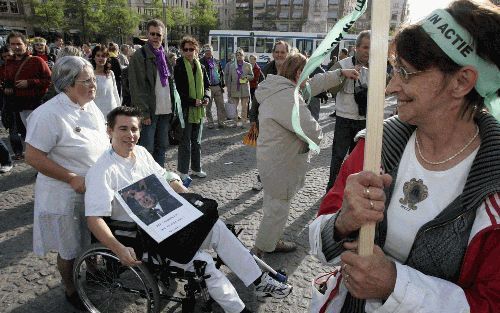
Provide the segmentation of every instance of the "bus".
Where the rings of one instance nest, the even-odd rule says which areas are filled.
[[[281,32],[263,31],[220,30],[219,30],[211,30],[209,33],[209,41],[213,48],[213,56],[221,61],[222,67],[232,58],[235,51],[239,48],[243,49],[247,55],[252,54],[256,56],[259,65],[263,65],[269,62],[272,58],[272,49],[276,41],[282,40],[288,43],[291,47],[295,47],[302,53],[311,55],[325,37],[326,33]],[[345,48],[349,49],[351,46],[355,46],[356,35],[347,34],[334,51],[337,55],[340,48]],[[329,57],[325,62],[328,63]]]

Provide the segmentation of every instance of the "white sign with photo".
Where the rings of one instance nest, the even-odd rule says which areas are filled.
[[[152,174],[116,192],[115,196],[129,216],[150,236],[159,243],[202,216],[202,213],[182,197],[175,192],[163,178],[155,174]]]

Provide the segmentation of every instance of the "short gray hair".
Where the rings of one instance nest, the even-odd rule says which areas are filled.
[[[56,62],[52,70],[52,81],[57,92],[61,92],[66,91],[69,86],[74,86],[76,79],[83,70],[87,67],[93,71],[93,67],[90,62],[83,58],[78,56],[64,56]]]
[[[359,33],[356,39],[356,47],[358,47],[360,46],[363,39],[363,38],[367,38],[370,39],[371,33],[371,31],[369,30],[364,30]]]
[[[56,60],[63,58],[61,57],[70,56],[78,56],[80,57],[84,55],[82,53],[77,47],[73,46],[64,46],[64,47],[60,49],[56,57]]]

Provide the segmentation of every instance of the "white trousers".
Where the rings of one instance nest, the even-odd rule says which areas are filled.
[[[245,304],[241,300],[237,292],[231,283],[224,274],[215,267],[215,263],[211,255],[202,249],[214,249],[227,266],[248,288],[256,279],[262,275],[262,272],[250,253],[226,226],[222,221],[218,220],[215,224],[198,251],[190,262],[186,264],[180,264],[172,261],[171,265],[181,268],[187,271],[194,271],[193,261],[198,260],[205,261],[207,264],[205,273],[211,276],[206,281],[209,294],[223,309],[226,313],[239,313],[245,308]]]

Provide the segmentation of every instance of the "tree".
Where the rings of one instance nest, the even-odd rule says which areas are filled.
[[[34,20],[34,24],[39,27],[43,30],[48,32],[52,29],[60,29],[64,24],[64,0],[48,0],[44,1],[38,0],[32,0],[31,5],[33,9]]]
[[[184,29],[188,24],[188,20],[183,11],[179,6],[174,8],[167,8],[167,26],[169,34],[168,35],[171,40],[175,41],[180,39],[184,33]]]
[[[252,30],[252,20],[251,16],[250,11],[249,9],[237,9],[237,12],[232,20],[232,29],[243,30]]]
[[[216,9],[214,9],[213,2],[209,0],[198,0],[196,4],[191,9],[192,26],[197,29],[200,41],[205,42],[208,40],[209,31],[217,26],[217,19],[218,13]]]
[[[141,19],[139,15],[128,8],[127,0],[106,0],[105,3],[102,14],[100,14],[99,25],[99,33],[104,35],[105,39],[113,39],[121,42],[123,36],[128,36],[134,34]]]
[[[101,20],[103,17],[104,1],[98,0],[89,0],[73,1],[65,1],[65,14],[66,18],[65,25],[66,30],[73,29],[79,29],[82,35],[82,39],[84,42],[100,33]]]

